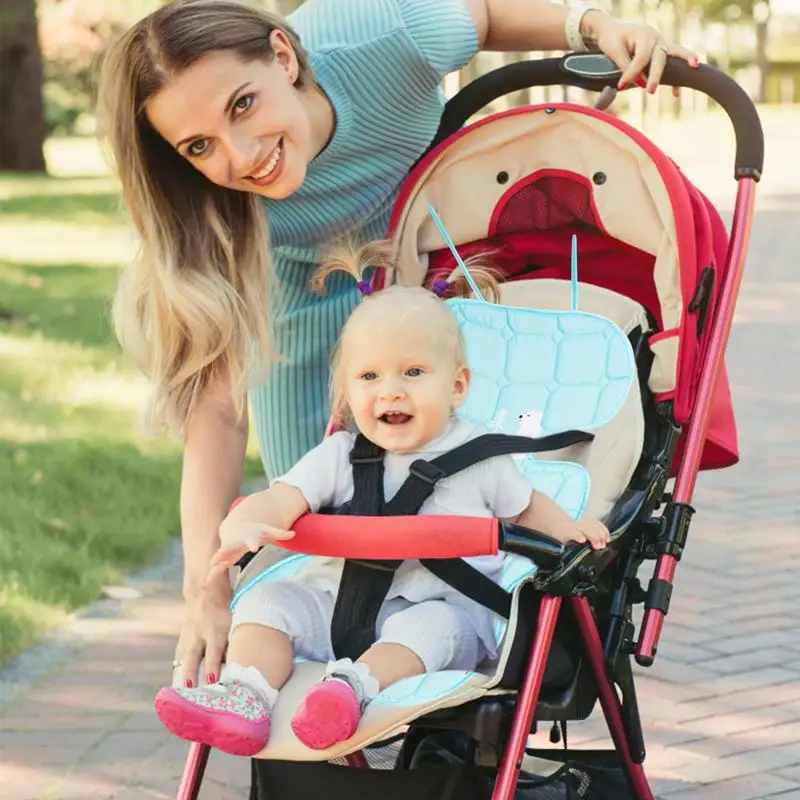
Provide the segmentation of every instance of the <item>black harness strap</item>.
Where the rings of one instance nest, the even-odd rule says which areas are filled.
[[[390,503],[385,503],[383,491],[383,460],[385,452],[361,435],[357,437],[349,458],[353,468],[354,492],[352,501],[341,508],[338,513],[367,516],[416,515],[439,481],[487,459],[501,455],[552,451],[593,440],[593,434],[580,431],[568,431],[537,439],[486,433],[430,461],[419,459],[411,464],[408,477]],[[332,646],[336,657],[357,659],[375,642],[377,618],[401,561],[365,561],[345,560],[331,625]],[[419,562],[436,576],[469,598],[508,620],[511,608],[511,594],[462,559],[423,559]]]
[[[536,439],[527,437],[498,434],[487,434],[477,437],[430,461],[419,459],[411,464],[408,478],[385,508],[385,515],[417,514],[424,502],[433,492],[437,481],[462,471],[478,463],[496,456],[523,453],[548,452],[562,449],[575,444],[592,441],[594,434],[572,430]]]
[[[401,561],[361,561],[347,559],[344,564],[331,624],[331,637],[333,650],[337,657],[355,660],[375,642],[377,617]],[[363,516],[381,516],[385,514],[383,484],[385,451],[359,434],[350,453],[350,461],[353,470],[354,492],[352,500],[340,508],[338,513]]]
[[[511,608],[511,595],[493,580],[462,559],[457,558],[451,559],[424,559],[419,562],[434,575],[467,597],[506,619],[510,618]]]

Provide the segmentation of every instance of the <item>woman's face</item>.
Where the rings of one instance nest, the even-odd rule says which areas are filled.
[[[271,199],[286,198],[303,184],[308,164],[315,155],[309,113],[308,92],[302,92],[294,86],[298,73],[297,59],[284,34],[276,30],[269,36],[276,56],[268,63],[263,61],[243,62],[230,50],[212,53],[197,61],[176,76],[147,102],[145,110],[151,125],[177,152],[212,182],[228,189],[252,192]]]

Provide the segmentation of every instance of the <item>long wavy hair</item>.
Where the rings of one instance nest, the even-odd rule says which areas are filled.
[[[176,0],[154,11],[131,27],[107,52],[102,66],[98,103],[99,133],[108,146],[122,185],[123,200],[139,236],[139,256],[124,270],[113,304],[113,328],[122,347],[151,380],[152,392],[145,415],[150,430],[167,429],[181,438],[197,398],[215,375],[225,369],[239,409],[251,381],[263,376],[274,358],[268,312],[272,273],[267,222],[259,196],[215,186],[181,156],[152,128],[144,111],[145,104],[174,76],[212,52],[230,51],[245,61],[270,61],[275,57],[268,38],[272,30],[282,30],[295,50],[300,69],[296,86],[301,89],[313,83],[306,54],[296,35],[281,18],[233,0]]]

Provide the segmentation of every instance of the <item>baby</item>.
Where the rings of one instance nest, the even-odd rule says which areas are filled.
[[[327,664],[326,677],[310,690],[292,718],[293,733],[310,749],[325,749],[354,735],[366,706],[380,691],[404,678],[441,670],[474,670],[483,660],[497,657],[492,612],[462,595],[412,560],[398,568],[376,623],[376,642],[354,662],[334,657],[330,631],[343,560],[317,558],[291,580],[260,581],[241,597],[234,611],[226,662],[217,683],[196,688],[164,688],[157,694],[156,711],[163,723],[177,736],[238,755],[253,756],[262,750],[270,735],[270,712],[291,673],[296,655]],[[317,287],[332,269],[348,269],[366,295],[345,324],[332,364],[331,400],[333,417],[339,425],[351,425],[384,451],[384,493],[387,503],[408,476],[410,463],[420,458],[431,460],[484,433],[479,427],[458,419],[454,413],[466,398],[471,383],[464,342],[453,315],[439,296],[423,288],[395,286],[372,293],[362,279],[364,268],[375,262],[364,249],[361,259],[332,261],[317,279]],[[353,498],[353,476],[349,458],[356,434],[342,430],[329,436],[266,490],[249,496],[233,509],[220,527],[221,546],[212,561],[212,572],[224,570],[263,545],[292,538],[291,526],[305,513],[342,505]],[[486,460],[439,482],[418,513],[500,518],[542,531],[560,541],[589,542],[598,549],[608,544],[608,530],[598,521],[575,521],[545,495],[533,491],[509,455]],[[467,559],[474,568],[497,581],[505,558],[501,554]]]

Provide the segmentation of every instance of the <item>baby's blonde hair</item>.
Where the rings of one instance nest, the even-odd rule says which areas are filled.
[[[330,405],[332,422],[340,426],[346,426],[352,420],[347,398],[344,352],[344,345],[350,336],[363,329],[380,336],[376,328],[382,324],[407,320],[416,315],[421,314],[422,324],[435,325],[438,336],[434,343],[452,352],[454,367],[467,367],[467,353],[465,341],[454,316],[442,300],[444,296],[468,296],[471,290],[464,275],[458,275],[452,282],[446,281],[447,287],[441,296],[422,286],[405,286],[396,284],[368,293],[346,321],[332,355],[330,377]],[[312,289],[320,293],[324,292],[326,279],[332,272],[345,271],[363,286],[369,272],[375,268],[401,272],[394,243],[389,240],[380,240],[357,247],[350,244],[343,244],[333,249],[323,265],[312,276]],[[475,256],[465,262],[482,295],[492,302],[497,302],[499,295],[498,284],[485,256]]]
[[[306,54],[294,32],[277,16],[233,0],[177,0],[159,8],[133,25],[105,55],[100,82],[98,108],[101,138],[107,140],[121,181],[123,199],[140,238],[139,258],[124,271],[113,305],[114,329],[123,348],[152,381],[152,394],[146,415],[150,429],[165,428],[181,436],[198,396],[221,368],[227,370],[234,395],[240,408],[249,382],[265,374],[273,358],[269,313],[272,273],[267,222],[261,199],[255,194],[230,190],[211,183],[153,129],[144,111],[146,102],[189,66],[211,53],[227,51],[246,62],[271,61],[275,56],[268,36],[275,30],[283,31],[295,52],[299,66],[298,89],[313,84]]]

